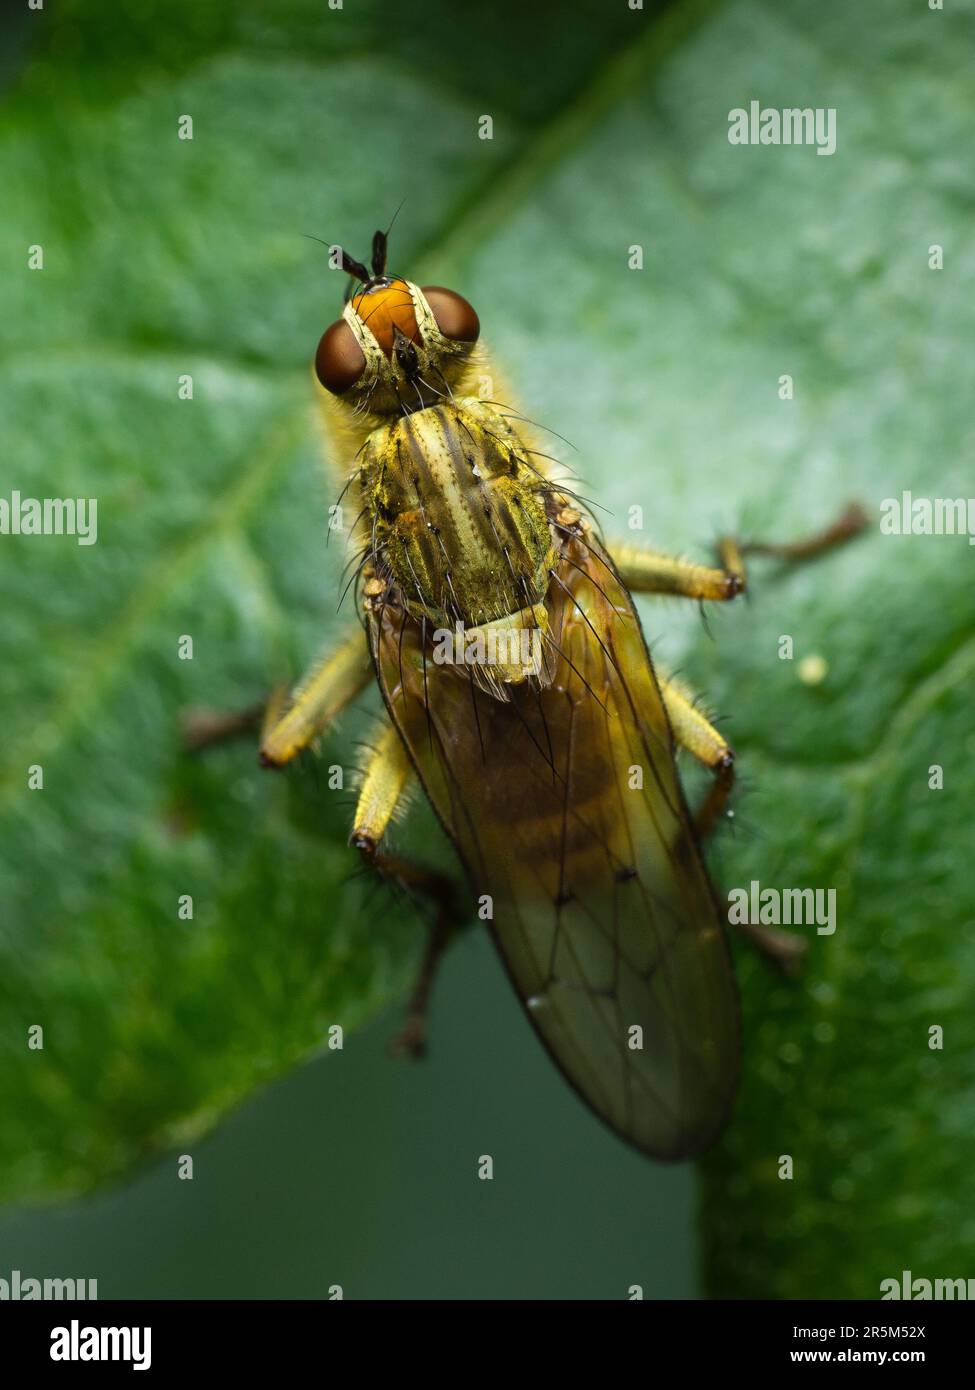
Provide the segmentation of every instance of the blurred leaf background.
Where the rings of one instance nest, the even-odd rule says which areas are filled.
[[[973,492],[972,4],[848,3],[499,4],[460,11],[444,2],[116,3],[68,0],[6,20],[6,103],[0,122],[4,286],[2,412],[5,495],[98,497],[99,543],[86,549],[65,538],[0,538],[5,660],[0,668],[0,1191],[15,1206],[0,1221],[0,1268],[99,1277],[101,1296],[320,1296],[336,1281],[352,1296],[622,1296],[635,1283],[649,1296],[871,1297],[904,1267],[933,1278],[975,1273],[972,789],[972,552],[963,538],[868,538],[802,573],[757,572],[754,600],[700,622],[689,604],[643,606],[654,651],[703,690],[736,746],[747,787],[714,861],[724,884],[836,887],[837,934],[813,939],[805,978],[787,987],[740,951],[745,1033],[744,1089],[732,1128],[704,1165],[700,1273],[691,1172],[648,1164],[600,1131],[538,1051],[484,939],[471,933],[443,972],[430,1064],[411,1070],[382,1056],[421,940],[415,915],[349,879],[349,794],[331,793],[312,761],[284,779],[262,776],[244,744],[188,760],[178,742],[181,709],[245,705],[328,645],[344,556],[324,539],[333,486],[320,467],[306,364],[341,301],[342,283],[304,232],[362,251],[405,196],[391,248],[395,270],[467,293],[522,406],[575,443],[572,462],[620,530],[633,504],[644,508],[647,541],[698,555],[727,526],[784,537],[824,523],[853,495],[873,511],[890,495],[963,496]],[[838,150],[729,146],[726,116],[750,102],[837,108]],[[353,769],[376,708],[367,696],[326,743],[322,761]],[[822,656],[827,678],[812,688],[796,675],[802,656]],[[22,1206],[111,1186],[127,1185],[44,1212]],[[334,1022],[350,1029],[344,1053],[322,1051]],[[496,1156],[496,1182],[474,1181],[480,1152]],[[192,1184],[175,1178],[182,1152],[197,1161]],[[26,1050],[27,1027],[40,1022],[45,1050]],[[27,247],[44,246],[44,271],[27,270]],[[27,766],[40,763],[45,789],[27,791]],[[194,661],[176,659],[181,634],[194,636]],[[176,899],[189,892],[195,919],[178,921]],[[779,1155],[793,1155],[795,1179],[778,1179]],[[493,116],[494,140],[476,138],[480,115]],[[944,1051],[927,1048],[931,1025],[945,1028]],[[780,375],[795,378],[795,400],[779,399]],[[944,766],[944,791],[928,790],[933,763]],[[631,246],[644,247],[644,271],[627,269]],[[797,660],[778,659],[787,632]]]

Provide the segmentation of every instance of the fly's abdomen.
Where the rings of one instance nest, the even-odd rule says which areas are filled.
[[[413,612],[425,615],[435,627],[481,627],[532,608],[544,599],[554,552],[537,473],[530,466],[526,446],[502,414],[478,400],[464,399],[428,408],[400,419],[368,443],[363,466],[363,495],[379,561],[388,568]]]

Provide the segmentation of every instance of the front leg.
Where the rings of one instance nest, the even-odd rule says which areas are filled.
[[[290,695],[287,685],[277,688],[268,699],[243,710],[193,709],[183,716],[183,741],[189,751],[201,751],[222,742],[260,731],[260,761],[265,766],[273,768],[283,767],[314,742],[367,684],[373,671],[365,637],[358,625],[342,638],[331,654],[307,674]]]
[[[623,583],[632,591],[676,595],[701,600],[728,601],[746,590],[745,555],[774,557],[788,563],[801,563],[825,553],[859,534],[867,524],[866,513],[856,504],[848,507],[835,522],[822,531],[792,543],[776,543],[736,540],[730,537],[721,538],[716,545],[719,567],[699,565],[664,553],[626,544],[608,547]]]
[[[364,633],[357,626],[298,686],[290,702],[269,706],[265,719],[259,759],[265,767],[280,768],[290,762],[324,732],[337,716],[366,686],[372,673],[372,666]]]

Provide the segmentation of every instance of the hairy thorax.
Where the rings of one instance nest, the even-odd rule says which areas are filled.
[[[360,475],[364,521],[369,526],[375,556],[398,586],[410,611],[444,628],[459,622],[469,629],[505,622],[520,626],[544,600],[555,552],[544,503],[545,479],[531,464],[529,447],[502,412],[476,398],[462,398],[405,416],[373,433],[364,447]]]

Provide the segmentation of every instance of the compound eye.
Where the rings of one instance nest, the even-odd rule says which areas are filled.
[[[321,338],[315,355],[315,369],[319,382],[331,393],[339,395],[351,388],[360,378],[366,365],[364,354],[350,326],[343,318],[331,325]]]
[[[441,333],[446,337],[456,341],[474,343],[479,335],[479,318],[469,302],[457,293],[442,287],[423,287],[422,292],[425,297]]]

